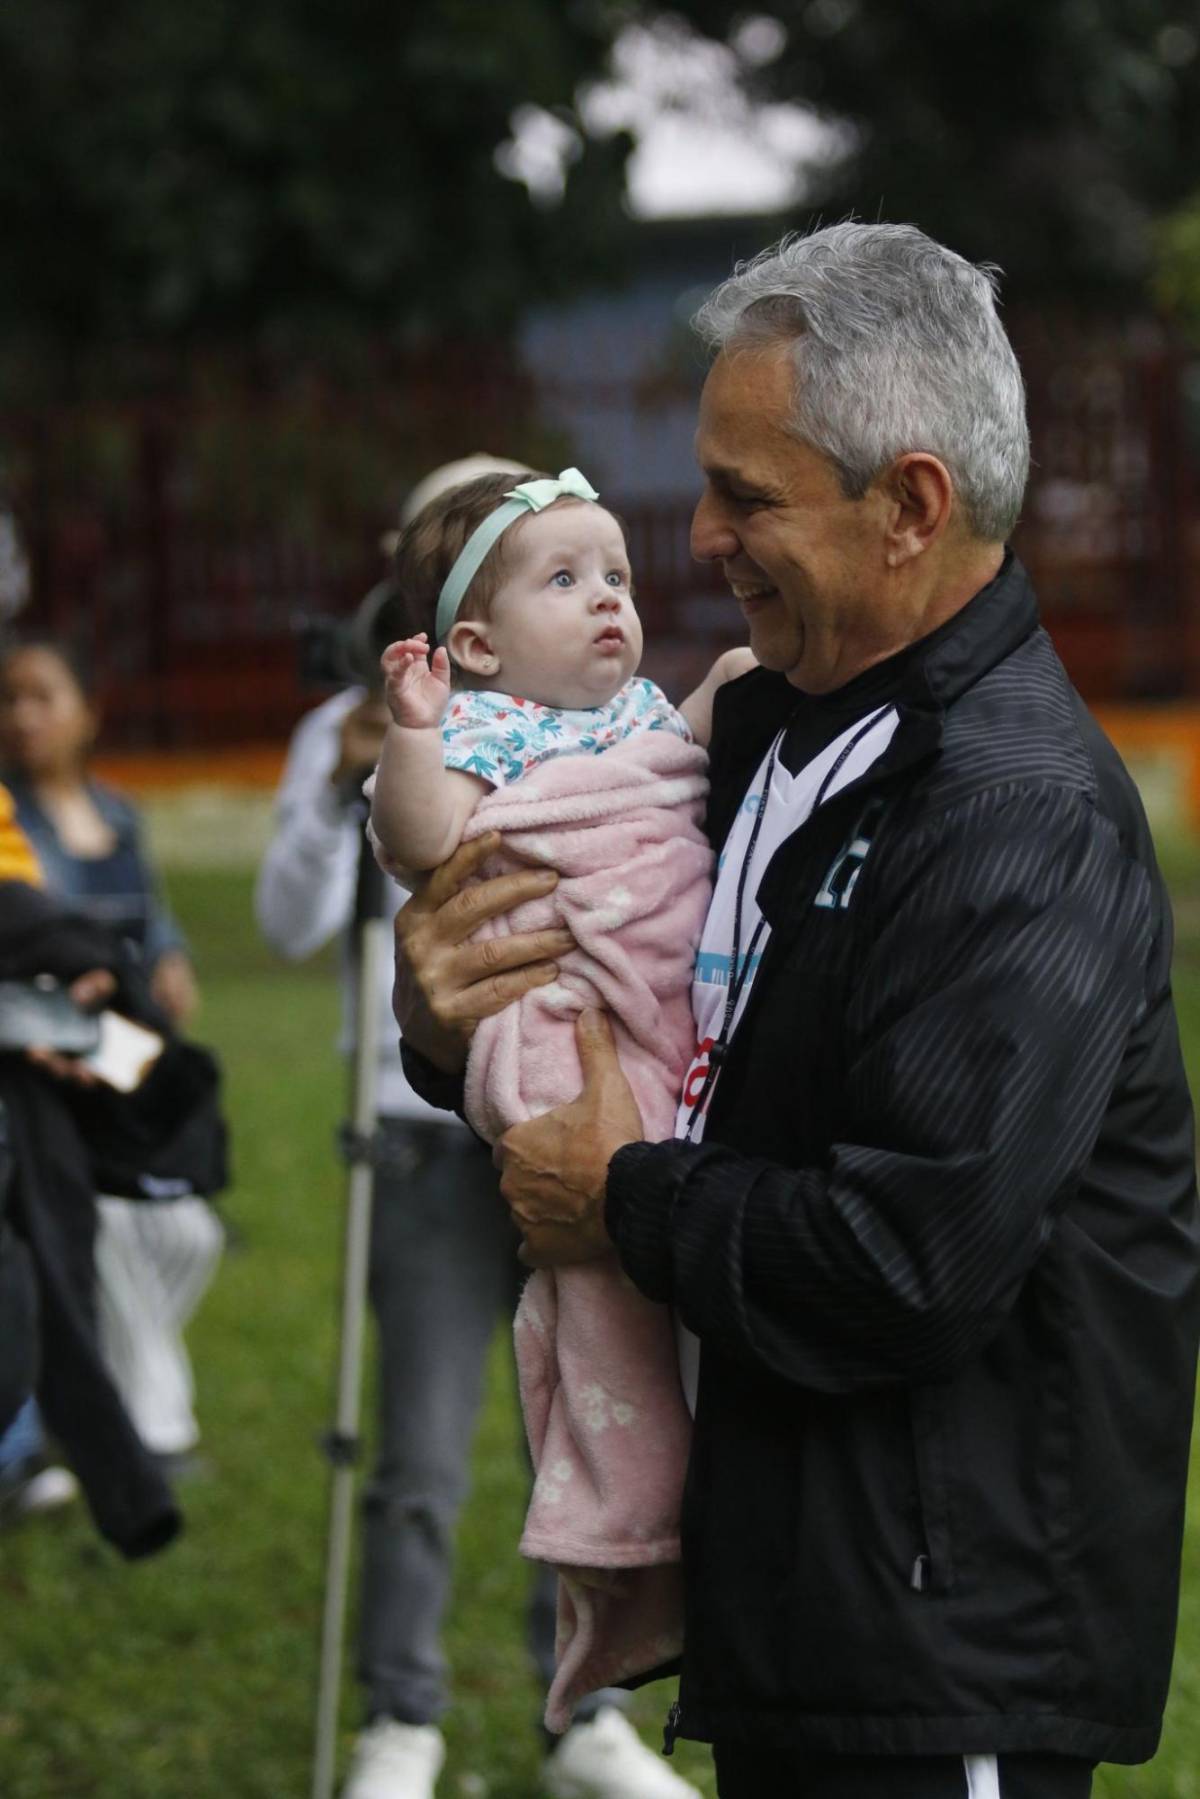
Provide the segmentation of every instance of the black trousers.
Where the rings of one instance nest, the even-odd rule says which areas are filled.
[[[1089,1799],[1094,1764],[1073,1758],[1048,1755],[1002,1755],[990,1766],[990,1758],[810,1756],[728,1742],[713,1744],[720,1799]]]

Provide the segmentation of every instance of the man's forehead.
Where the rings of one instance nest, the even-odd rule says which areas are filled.
[[[763,478],[778,465],[780,450],[786,452],[792,443],[775,420],[760,413],[749,412],[724,420],[706,420],[703,414],[693,440],[693,450],[698,466],[713,481],[727,484],[752,483]]]
[[[754,462],[752,456],[741,458],[735,456],[723,461],[723,452],[713,446],[698,430],[692,442],[696,461],[705,474],[717,481],[738,483],[752,479],[754,474]]]
[[[697,462],[714,478],[747,479],[759,458],[770,456],[786,433],[792,397],[792,371],[789,357],[776,350],[720,354],[710,370],[701,395],[694,446]]]

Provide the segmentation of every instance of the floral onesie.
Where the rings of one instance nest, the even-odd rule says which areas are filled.
[[[493,691],[457,691],[451,699],[441,726],[446,767],[476,775],[497,787],[513,783],[540,763],[565,754],[599,754],[643,730],[666,730],[692,742],[686,721],[654,683],[643,677],[633,677],[607,705],[583,709],[558,708]]]

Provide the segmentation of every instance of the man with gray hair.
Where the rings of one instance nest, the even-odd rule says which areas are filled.
[[[1200,1306],[1200,1257],[1192,1121],[1170,994],[1170,911],[1135,787],[1066,679],[1008,539],[1029,467],[1021,378],[995,310],[993,270],[975,268],[910,226],[842,224],[785,242],[734,273],[698,315],[716,355],[701,398],[693,553],[721,564],[761,667],[721,691],[714,718],[708,831],[722,858],[693,980],[697,1039],[672,1142],[648,1143],[602,1016],[579,1021],[583,1091],[572,1105],[511,1130],[499,1146],[504,1190],[534,1264],[582,1261],[614,1248],[638,1288],[675,1309],[695,1431],[684,1510],[686,1637],[680,1694],[667,1731],[713,1742],[722,1799],[1083,1799],[1098,1761],[1138,1762],[1154,1754],[1171,1663]],[[472,1022],[555,974],[552,942],[509,937],[507,967],[489,967],[465,936],[473,922],[520,899],[512,884],[462,888],[488,844],[455,855],[397,921],[407,1065],[430,1098],[452,1103]]]

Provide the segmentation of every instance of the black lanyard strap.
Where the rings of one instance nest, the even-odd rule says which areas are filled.
[[[809,818],[820,809],[834,781],[853,752],[879,721],[895,708],[889,703],[880,707],[866,719],[843,749],[824,778],[809,813]]]

